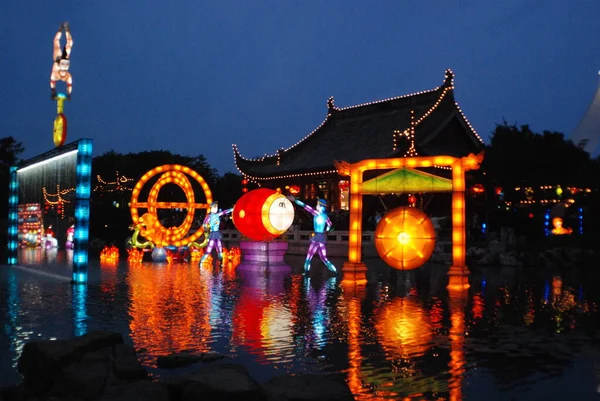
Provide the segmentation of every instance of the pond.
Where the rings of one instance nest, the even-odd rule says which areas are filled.
[[[120,331],[127,342],[135,347],[143,364],[159,379],[175,373],[156,368],[156,357],[184,350],[219,352],[246,366],[256,380],[263,383],[274,375],[305,372],[342,372],[357,400],[404,399],[486,399],[490,400],[575,399],[596,399],[600,390],[599,304],[600,275],[588,270],[524,268],[472,268],[471,287],[465,291],[447,291],[447,266],[430,264],[409,272],[390,271],[378,258],[365,260],[372,275],[366,289],[342,287],[340,277],[332,277],[318,259],[307,277],[301,275],[303,257],[287,257],[293,273],[240,273],[229,265],[198,268],[198,264],[128,264],[125,260],[111,266],[91,261],[88,285],[71,285],[68,280],[70,260],[64,252],[48,254],[41,250],[26,250],[19,255],[23,267],[0,267],[0,311],[3,320],[0,335],[0,386],[16,384],[20,379],[15,365],[25,342],[40,339],[67,338],[94,330]],[[340,268],[344,260],[331,260]]]

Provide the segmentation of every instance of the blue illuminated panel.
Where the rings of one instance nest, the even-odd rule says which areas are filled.
[[[18,192],[17,167],[10,167],[9,197],[8,210],[8,259],[7,261],[8,265],[17,265],[18,242],[17,244],[18,236]]]
[[[83,283],[87,282],[88,251],[89,235],[89,226],[90,204],[91,182],[92,150],[92,139],[81,139],[78,143],[78,147],[76,173],[76,193],[75,216],[74,250],[73,257],[73,281],[77,283]]]
[[[544,235],[548,237],[551,231],[550,222],[550,209],[547,209],[547,210],[544,216]]]

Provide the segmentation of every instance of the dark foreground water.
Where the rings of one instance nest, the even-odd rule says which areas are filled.
[[[391,271],[375,259],[366,263],[376,273],[364,291],[342,288],[339,279],[329,277],[320,261],[315,261],[309,279],[298,274],[240,275],[231,267],[203,268],[189,264],[128,266],[125,260],[115,267],[92,262],[88,286],[73,286],[59,275],[68,275],[68,258],[62,253],[47,255],[40,251],[29,251],[20,258],[31,269],[0,267],[0,386],[15,384],[20,380],[15,365],[24,343],[31,340],[65,338],[98,329],[118,331],[137,349],[141,361],[159,378],[173,373],[155,368],[156,357],[183,350],[213,351],[229,355],[236,362],[243,364],[260,383],[282,373],[317,372],[342,372],[358,400],[402,399],[505,400],[594,400],[600,395],[600,343],[599,328],[600,276],[591,271],[499,268],[473,269],[469,291],[447,292],[446,266],[430,265],[411,272]],[[288,258],[295,271],[301,271],[302,257]],[[343,261],[333,260],[340,267]]]

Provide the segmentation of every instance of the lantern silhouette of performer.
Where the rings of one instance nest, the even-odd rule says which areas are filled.
[[[220,217],[229,214],[234,210],[232,208],[221,211],[218,208],[218,202],[214,201],[210,206],[210,210],[203,223],[205,230],[209,231],[209,241],[205,252],[200,261],[201,264],[206,260],[211,253],[215,245],[219,262],[223,260],[223,253],[221,240],[222,236],[219,230],[220,224]]]
[[[322,261],[331,272],[336,273],[337,271],[333,263],[328,260],[326,253],[326,232],[331,230],[332,224],[325,211],[327,203],[325,199],[318,199],[316,209],[298,200],[293,195],[288,195],[288,199],[306,210],[306,211],[314,216],[314,235],[311,239],[304,265],[304,272],[309,273],[311,260],[317,250]]]
[[[74,234],[75,230],[74,225],[71,225],[67,230],[66,235],[67,233],[67,237],[65,245],[66,249],[73,249],[74,247],[74,241],[73,243],[74,238]]]
[[[56,83],[58,81],[62,81],[66,83],[67,87],[67,99],[70,100],[72,89],[72,78],[69,71],[70,61],[70,55],[73,44],[73,40],[69,28],[68,22],[64,22],[59,28],[54,38],[53,53],[53,65],[50,80],[50,85],[52,93],[52,99],[57,100]],[[65,33],[66,43],[62,48],[60,42],[63,32]]]

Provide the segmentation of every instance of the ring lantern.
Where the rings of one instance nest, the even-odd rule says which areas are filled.
[[[399,270],[411,270],[421,266],[429,259],[435,247],[436,233],[432,222],[421,210],[414,208],[400,207],[391,211],[384,216],[378,224],[375,231],[375,245],[379,255],[390,266]]]
[[[275,238],[286,232],[293,222],[294,218],[294,208],[291,202],[283,195],[275,190],[264,188],[260,188],[251,191],[242,196],[235,204],[232,215],[233,222],[240,233],[253,240],[258,241],[267,241]]]

